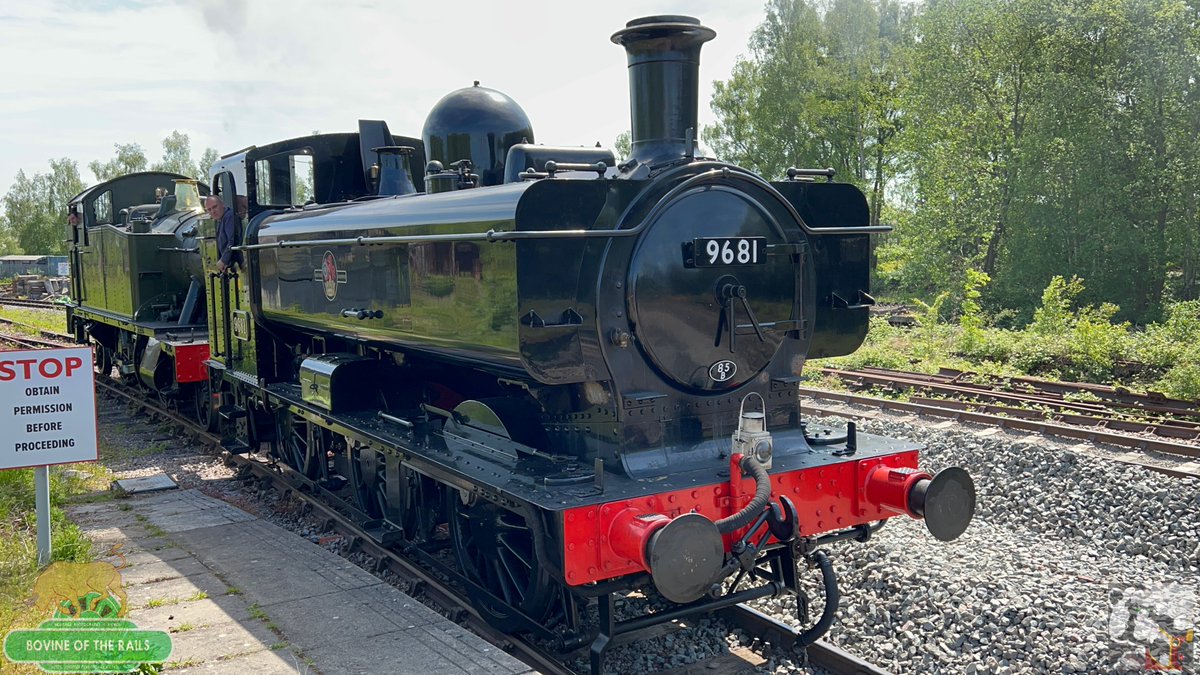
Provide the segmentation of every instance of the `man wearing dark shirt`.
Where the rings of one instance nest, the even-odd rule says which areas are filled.
[[[235,212],[227,207],[217,196],[209,196],[205,203],[205,208],[210,217],[217,223],[218,272],[222,273],[234,263],[241,260],[238,252],[231,250],[235,243],[237,221]]]

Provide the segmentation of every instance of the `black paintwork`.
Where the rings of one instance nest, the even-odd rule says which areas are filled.
[[[594,164],[599,162],[610,168],[615,166],[616,160],[612,151],[604,148],[593,148],[537,145],[522,142],[510,148],[505,164],[504,182],[518,182],[526,179],[521,176],[530,171],[541,174],[546,171],[546,162],[551,161],[561,164]]]
[[[715,31],[703,26],[695,18],[682,16],[650,16],[628,22],[626,28],[612,35],[612,42],[626,47],[630,88],[632,160],[648,164],[691,156],[698,132],[697,113],[699,74],[699,56],[702,45],[715,37]]]
[[[565,510],[727,482],[741,406],[759,397],[773,444],[772,474],[860,461],[918,449],[911,443],[857,433],[852,447],[808,442],[798,399],[799,374],[810,356],[848,353],[859,345],[867,327],[870,240],[865,197],[854,186],[812,182],[818,172],[792,171],[793,180],[773,184],[732,164],[694,158],[699,50],[714,33],[687,16],[633,20],[612,39],[626,48],[630,70],[633,158],[616,168],[604,149],[536,146],[526,114],[506,96],[477,86],[452,92],[433,109],[423,131],[424,156],[406,155],[420,195],[372,170],[372,147],[408,145],[386,131],[383,123],[363,123],[359,135],[326,135],[255,148],[222,159],[231,194],[255,193],[254,160],[299,151],[313,158],[316,205],[275,204],[250,208],[245,268],[213,285],[213,368],[225,388],[226,431],[234,448],[273,441],[273,456],[328,486],[332,470],[349,477],[357,508],[388,520],[379,537],[407,536],[418,551],[432,526],[446,521],[452,533],[505,520],[505,535],[456,552],[461,562],[513,538],[532,584],[517,602],[464,564],[482,613],[519,619],[506,626],[539,626],[549,606],[526,599],[558,596]],[[708,551],[677,544],[655,552],[654,584],[686,599],[713,582],[709,574],[674,570],[681,555],[703,555],[714,567],[724,550],[713,537]],[[577,591],[601,596],[601,634],[591,647],[594,668],[616,628],[610,613],[613,588],[649,584],[645,576],[631,575]],[[797,588],[795,565],[802,549],[785,546],[772,568],[777,578],[715,603]],[[696,260],[706,242],[735,246],[752,242],[762,261]],[[631,628],[703,608],[697,604],[620,624]],[[566,608],[568,626],[579,628],[573,603]]]
[[[772,430],[796,425],[794,383],[814,342],[827,354],[855,347],[866,329],[866,310],[833,305],[832,296],[855,298],[866,291],[866,235],[821,235],[819,226],[806,229],[793,210],[805,210],[823,227],[857,225],[813,210],[823,202],[841,204],[842,217],[855,217],[862,193],[836,184],[768,184],[732,166],[712,161],[683,164],[648,181],[607,178],[552,179],[303,210],[265,217],[249,241],[262,245],[316,241],[312,246],[271,247],[251,252],[252,266],[262,277],[253,297],[263,322],[327,334],[326,349],[349,338],[364,346],[476,368],[525,384],[538,418],[519,420],[520,425],[540,424],[545,430],[546,449],[588,461],[601,457],[633,476],[710,464],[720,452],[703,441],[732,433],[742,398],[754,390],[765,395]],[[697,237],[761,238],[764,260],[758,265],[696,266],[690,247]],[[460,235],[478,233],[477,240],[360,246],[359,237]],[[486,231],[580,232],[564,238],[541,236],[512,243],[485,241]],[[712,376],[718,366],[737,369],[727,380]],[[633,232],[635,236],[584,236],[585,232]],[[336,270],[321,278],[331,259]],[[280,373],[257,373],[273,381]]]
[[[436,104],[427,117],[423,131],[423,137],[429,160],[439,161],[446,169],[459,160],[470,160],[483,185],[497,185],[504,182],[504,165],[509,150],[513,145],[535,142],[532,127],[524,111],[507,94],[476,84],[472,87],[463,88],[446,95]]]
[[[381,451],[402,454],[420,470],[457,486],[485,488],[494,497],[527,503],[550,512],[560,512],[575,507],[602,504],[722,482],[721,475],[728,476],[728,460],[724,460],[715,472],[712,467],[665,471],[653,481],[635,479],[607,472],[602,482],[595,481],[594,464],[566,458],[551,460],[530,455],[520,444],[471,428],[442,423],[435,418],[431,424],[419,424],[412,430],[381,418],[372,410],[332,413],[302,402],[298,384],[274,384],[266,388],[275,405],[287,406]],[[776,435],[776,452],[772,474],[869,459],[918,449],[915,443],[861,433],[857,434],[858,449],[852,457],[835,455],[845,444],[810,446],[797,429]],[[728,456],[728,440],[708,442],[714,450],[723,449]]]

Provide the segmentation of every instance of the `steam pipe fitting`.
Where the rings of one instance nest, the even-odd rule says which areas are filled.
[[[730,533],[748,525],[769,503],[771,495],[770,477],[765,467],[753,457],[744,455],[739,465],[743,472],[749,473],[755,478],[756,490],[754,498],[739,512],[715,522],[718,530],[722,535]]]
[[[798,636],[796,644],[801,647],[808,647],[822,637],[833,624],[840,601],[840,593],[838,588],[836,575],[833,569],[832,562],[823,550],[817,550],[810,557],[817,565],[821,572],[825,596],[825,603],[819,620],[811,627]]]

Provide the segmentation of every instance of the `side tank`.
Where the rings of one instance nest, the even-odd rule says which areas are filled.
[[[248,243],[268,246],[251,252],[259,271],[262,319],[374,341],[403,345],[470,361],[485,361],[500,369],[521,369],[518,337],[516,249],[513,245],[476,240],[457,241],[444,235],[516,229],[518,204],[531,183],[515,183],[502,186],[377,200],[369,202],[311,209],[269,217],[248,237]],[[422,237],[435,234],[434,241],[359,245],[356,238]]]

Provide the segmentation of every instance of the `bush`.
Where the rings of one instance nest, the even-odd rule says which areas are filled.
[[[1015,342],[1011,355],[1011,363],[1022,372],[1030,375],[1047,376],[1056,376],[1066,359],[1067,350],[1065,345],[1059,340],[1027,332],[1021,334]]]
[[[1013,354],[1018,343],[1020,334],[1012,331],[995,329],[990,329],[981,332],[974,349],[969,355],[975,359],[982,361],[1006,362],[1013,358]]]
[[[1163,393],[1171,397],[1200,402],[1200,360],[1193,360],[1186,363],[1181,363],[1170,369],[1159,382],[1158,386]]]
[[[964,296],[960,306],[960,323],[961,333],[959,341],[959,348],[963,353],[974,356],[982,345],[983,339],[984,318],[979,300],[982,295],[981,289],[992,280],[986,273],[967,268],[964,286]]]
[[[1129,323],[1112,324],[1111,319],[1119,309],[1116,305],[1105,303],[1098,308],[1086,308],[1080,311],[1069,336],[1069,354],[1074,378],[1098,382],[1112,381],[1114,362],[1122,356],[1129,346],[1128,333]]]
[[[1034,313],[1034,319],[1029,327],[1033,332],[1045,335],[1060,335],[1071,327],[1073,317],[1071,309],[1075,300],[1084,290],[1083,281],[1076,276],[1067,281],[1061,276],[1055,276],[1044,290],[1041,305]]]
[[[1167,317],[1164,322],[1148,325],[1146,330],[1134,336],[1133,358],[1152,367],[1163,368],[1170,368],[1183,361],[1200,361],[1200,310],[1200,301],[1192,300],[1167,305],[1166,312]]]

